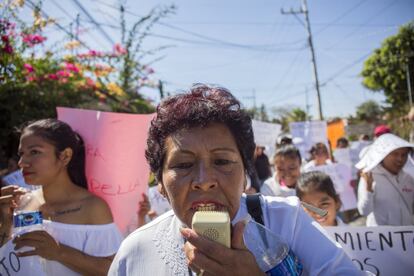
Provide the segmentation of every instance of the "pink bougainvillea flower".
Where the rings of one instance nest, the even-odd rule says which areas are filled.
[[[68,78],[64,77],[65,78],[60,78],[59,81],[61,83],[67,83],[68,82]]]
[[[58,80],[59,79],[57,75],[58,74],[48,74],[47,78],[51,80]]]
[[[76,65],[72,63],[66,62],[65,64],[65,68],[68,72],[69,71],[76,73],[79,73],[79,69]]]
[[[155,72],[153,68],[146,65],[145,65],[142,67],[143,71],[144,71],[148,74],[153,74]]]
[[[11,45],[10,44],[6,44],[2,49],[5,53],[9,54],[13,54],[13,49]]]
[[[22,35],[23,39],[23,42],[29,46],[30,47],[32,47],[45,41],[47,38],[37,34],[24,34]]]
[[[68,71],[62,70],[60,70],[56,72],[56,75],[61,78],[70,77],[70,73]]]
[[[30,73],[34,72],[34,69],[32,65],[27,63],[25,65],[24,63],[24,68]]]
[[[2,34],[1,39],[4,43],[9,43],[9,36],[7,35],[3,35]]]
[[[36,81],[37,79],[37,77],[32,75],[28,75],[30,76],[27,76],[27,81],[32,82]]]
[[[88,53],[89,56],[92,57],[99,57],[103,56],[103,53],[99,51],[93,50],[89,50]]]
[[[120,43],[116,43],[114,46],[114,52],[118,55],[124,55],[128,52],[127,51]]]
[[[95,81],[88,77],[86,79],[86,85],[87,85],[93,88],[95,87]]]
[[[90,50],[86,53],[82,53],[77,55],[79,58],[87,58],[100,57],[104,56],[104,53],[99,51],[94,50]]]

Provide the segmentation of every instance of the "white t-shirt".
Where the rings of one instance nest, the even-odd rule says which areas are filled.
[[[267,196],[279,196],[283,197],[294,196],[296,195],[296,190],[288,187],[287,186],[283,186],[277,181],[276,180],[276,175],[271,176],[273,177],[267,179],[263,184],[260,190],[260,194]]]
[[[318,223],[313,221],[303,210],[296,197],[281,198],[277,197],[263,197],[261,202],[265,224],[273,233],[282,237],[296,255],[304,267],[303,275],[363,275],[347,256],[337,243],[330,239],[325,231]],[[177,217],[170,211],[135,231],[124,240],[112,264],[108,275],[189,275],[185,254],[183,250],[184,240],[179,231],[183,225]],[[232,221],[233,225],[248,216],[245,197],[243,194],[240,204],[240,208]],[[317,254],[314,253],[317,247]]]
[[[315,160],[312,160],[310,161],[303,166],[303,172],[307,172],[316,170],[315,168],[319,166],[317,164],[316,166]],[[329,159],[326,160],[324,165],[328,165],[334,163]],[[321,166],[323,166],[322,164]]]

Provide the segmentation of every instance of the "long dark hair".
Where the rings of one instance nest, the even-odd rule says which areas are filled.
[[[29,133],[43,138],[53,145],[54,145],[57,158],[59,158],[61,152],[67,148],[72,149],[73,153],[72,157],[68,164],[67,170],[71,181],[80,187],[87,188],[87,182],[85,172],[85,146],[82,137],[70,127],[67,123],[54,119],[42,119],[34,122],[30,122],[25,126],[21,132],[22,135]]]

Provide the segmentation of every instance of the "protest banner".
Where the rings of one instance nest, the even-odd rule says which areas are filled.
[[[86,154],[86,174],[88,182],[88,189],[105,200],[110,206],[116,223],[124,235],[136,229],[138,202],[142,197],[142,193],[147,191],[149,175],[149,168],[144,155],[149,124],[154,115],[150,114],[143,115],[139,114],[126,114],[58,107],[57,110],[59,119],[66,122],[84,138]]]
[[[336,121],[329,122],[327,126],[327,135],[329,140],[331,144],[331,148],[334,149],[336,149],[336,144],[338,139],[345,136],[345,125],[344,120],[334,120]]]
[[[406,164],[403,169],[405,173],[409,174],[410,175],[414,178],[414,161],[413,156],[409,156],[407,161]]]
[[[333,151],[333,155],[336,162],[347,165],[347,166],[352,167],[353,165],[351,157],[351,149],[349,148],[338,148]]]
[[[329,146],[327,136],[327,125],[325,121],[308,121],[306,122],[293,122],[289,123],[290,132],[293,137],[301,139],[302,143],[296,145],[299,150],[303,158],[308,159],[309,157],[309,151],[314,144],[320,142],[325,143],[329,151]]]
[[[30,185],[26,184],[21,170],[17,170],[5,176],[3,176],[2,181],[7,185],[15,185],[19,186],[28,190],[32,190],[37,188],[39,186]]]
[[[414,226],[389,226],[367,227],[354,227],[342,226],[340,227],[325,227],[329,235],[344,248],[345,251],[352,260],[356,266],[362,270],[371,272],[378,276],[406,276],[413,275],[414,269]]]
[[[341,199],[342,205],[340,210],[344,211],[357,208],[357,203],[356,196],[352,187],[350,184],[352,179],[352,171],[350,167],[344,164],[335,163],[330,164],[312,167],[309,171],[319,171],[323,172],[328,175],[329,175],[335,187],[335,189]]]
[[[275,124],[256,120],[252,120],[252,124],[254,135],[256,145],[265,146],[266,148],[266,154],[267,154],[269,158],[273,157],[275,150],[275,146],[277,138],[281,133],[281,125],[279,124]]]
[[[3,245],[0,249],[0,275],[5,275],[9,276],[11,275],[16,276],[39,275],[46,275],[43,268],[42,260],[39,256],[22,257],[18,257],[16,251],[14,251],[14,245],[10,239],[8,242]],[[1,239],[5,237],[0,237]]]

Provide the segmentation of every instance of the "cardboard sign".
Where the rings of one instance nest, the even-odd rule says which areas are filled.
[[[264,122],[256,120],[252,120],[252,124],[254,135],[256,145],[266,146],[266,154],[269,158],[273,157],[275,150],[275,146],[277,138],[281,133],[281,126],[280,124],[276,124]]]
[[[299,144],[296,144],[296,146],[300,151],[302,158],[310,158],[309,151],[314,144],[321,142],[325,144],[329,151],[329,146],[327,136],[327,125],[325,121],[308,121],[306,122],[293,122],[289,123],[290,132],[293,137],[301,138],[303,142]]]
[[[352,167],[353,165],[351,157],[351,149],[349,148],[338,148],[333,151],[333,155],[336,162],[347,165],[347,166]]]
[[[352,177],[352,172],[350,167],[344,164],[334,163],[332,164],[312,167],[311,170],[314,171],[319,171],[323,172],[328,175],[329,175],[334,185],[336,191],[341,199],[342,205],[340,210],[344,211],[357,208],[357,203],[356,196],[353,189],[350,184]]]
[[[413,275],[414,269],[414,226],[389,226],[367,227],[350,227],[345,226],[341,227],[325,227],[329,235],[344,248],[345,251],[355,264],[359,268],[364,271],[370,271],[376,275],[385,276],[406,276]]]
[[[29,275],[45,275],[42,264],[42,260],[39,256],[22,257],[18,257],[14,249],[14,245],[10,239],[9,241],[0,248],[0,275],[26,276]]]
[[[340,138],[345,136],[345,124],[344,120],[335,120],[337,121],[329,122],[327,128],[328,138],[331,144],[332,149],[336,149],[337,140]]]
[[[2,181],[8,185],[15,185],[19,186],[28,190],[34,190],[38,188],[38,186],[33,185],[29,185],[25,183],[21,170],[16,170],[16,171],[9,174],[8,174],[2,178]]]
[[[115,222],[124,235],[134,230],[136,226],[138,202],[142,197],[142,193],[147,191],[149,175],[149,168],[144,155],[149,124],[154,114],[143,115],[135,114],[126,114],[67,108],[58,108],[58,118],[66,122],[83,137],[86,151],[86,174],[88,182],[88,189],[105,200],[111,208]]]

